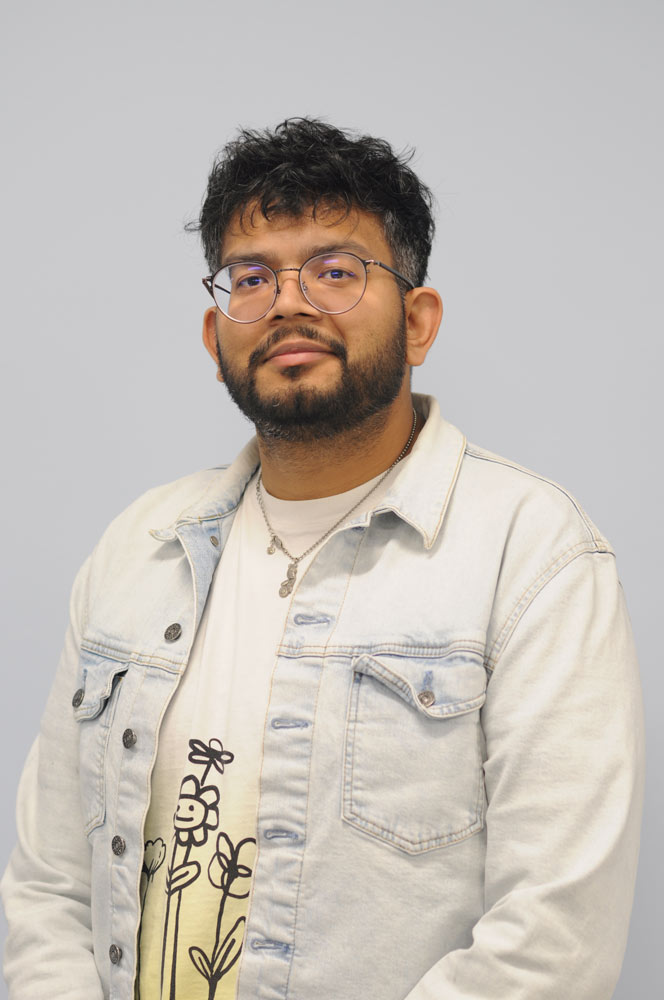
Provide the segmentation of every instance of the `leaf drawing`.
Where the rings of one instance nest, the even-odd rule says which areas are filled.
[[[181,891],[195,880],[198,876],[200,872],[200,865],[197,861],[193,861],[186,864],[182,864],[175,868],[169,871],[167,879],[167,892],[170,894]]]
[[[212,959],[212,969],[215,980],[219,980],[228,972],[238,959],[240,955],[246,918],[242,915],[233,926],[222,943],[216,949]]]
[[[212,966],[205,952],[200,947],[189,947],[189,954],[192,961],[198,972],[209,982],[212,977]]]

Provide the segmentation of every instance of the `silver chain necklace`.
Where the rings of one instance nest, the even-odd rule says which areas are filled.
[[[287,570],[286,579],[280,584],[279,595],[284,598],[290,595],[294,587],[299,563],[331,535],[334,530],[338,527],[379,487],[391,471],[405,456],[414,438],[417,420],[416,412],[413,408],[413,422],[409,437],[403,449],[391,465],[380,477],[377,482],[316,541],[299,556],[295,556],[290,553],[281,540],[275,533],[268,518],[264,503],[261,486],[263,473],[259,474],[256,484],[256,496],[271,539],[266,552],[271,556],[279,548],[290,560]]]

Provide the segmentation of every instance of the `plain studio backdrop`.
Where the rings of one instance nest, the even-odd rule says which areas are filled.
[[[415,372],[414,389],[437,394],[444,414],[471,440],[560,482],[572,491],[614,545],[639,647],[649,731],[649,781],[640,866],[630,939],[616,999],[653,998],[662,982],[655,972],[662,927],[662,796],[655,773],[663,752],[658,706],[663,684],[655,655],[661,615],[661,394],[663,181],[662,80],[664,6],[656,0],[550,2],[438,2],[231,3],[215,0],[115,2],[16,0],[2,5],[2,232],[4,552],[3,641],[1,867],[14,841],[13,803],[18,776],[39,721],[59,654],[72,577],[110,519],[145,489],[197,469],[229,462],[252,432],[218,383],[200,339],[202,312],[211,303],[199,279],[208,272],[196,239],[182,230],[199,208],[213,155],[241,126],[264,127],[290,116],[313,115],[417,149],[413,164],[438,200],[438,232],[429,272],[446,305],[441,333],[425,367]]]

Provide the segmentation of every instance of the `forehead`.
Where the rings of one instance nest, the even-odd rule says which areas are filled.
[[[297,216],[279,215],[266,219],[258,207],[249,206],[243,213],[236,212],[224,234],[221,256],[222,264],[237,258],[255,254],[256,258],[281,264],[285,261],[298,263],[315,253],[331,249],[346,249],[365,257],[373,257],[392,264],[392,255],[381,223],[373,214],[354,208],[347,214],[342,210],[331,208],[317,211],[315,216],[309,211]]]

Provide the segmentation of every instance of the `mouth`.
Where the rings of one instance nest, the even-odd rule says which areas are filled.
[[[336,356],[335,352],[324,344],[306,339],[283,341],[267,354],[263,363],[268,364],[276,368],[285,368],[315,362],[326,356]]]

